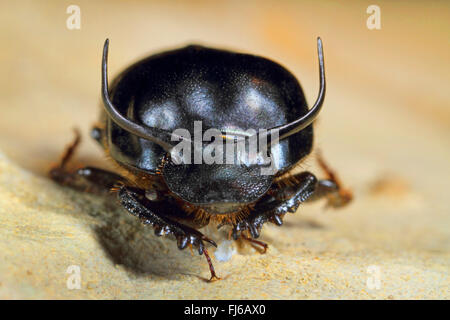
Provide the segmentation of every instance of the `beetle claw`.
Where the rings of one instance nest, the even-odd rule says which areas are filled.
[[[272,218],[272,222],[278,226],[281,226],[283,223],[282,218],[278,215],[274,215]]]
[[[210,239],[205,236],[203,237],[205,238],[201,239],[209,243],[215,247],[217,248],[217,246],[216,242],[211,239]]]
[[[240,222],[236,225],[234,227],[232,230],[232,236],[234,240],[237,240],[240,234],[244,231],[248,230],[253,238],[257,239],[260,235],[260,231],[261,225],[259,222],[253,220],[251,221],[245,221],[245,220]]]
[[[198,245],[198,249],[199,255],[202,255],[204,250],[204,245],[202,241],[200,241]]]
[[[154,234],[159,237],[163,235],[164,235],[164,229],[160,227],[155,227],[154,230]]]
[[[180,250],[181,250],[187,247],[188,243],[188,238],[186,237],[178,237],[177,240],[177,245]]]
[[[260,234],[258,229],[253,223],[249,223],[251,224],[248,224],[248,229],[250,232],[252,236],[252,238],[258,238]]]

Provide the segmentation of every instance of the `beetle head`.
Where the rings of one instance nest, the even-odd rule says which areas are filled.
[[[233,212],[238,208],[249,204],[255,202],[267,192],[273,182],[274,176],[270,170],[272,163],[270,158],[263,158],[261,155],[253,157],[249,154],[244,157],[234,148],[230,159],[229,154],[222,153],[219,161],[209,163],[176,163],[172,157],[166,157],[161,166],[161,173],[170,191],[185,202],[202,208],[206,211],[213,214],[221,214]]]

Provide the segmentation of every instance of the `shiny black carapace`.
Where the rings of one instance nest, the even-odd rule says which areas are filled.
[[[317,118],[325,97],[325,76],[322,43],[319,37],[317,41],[320,72],[320,90],[316,103],[309,109],[299,82],[290,72],[280,65],[263,57],[194,45],[153,55],[134,64],[121,73],[108,89],[107,71],[108,39],[104,45],[102,65],[102,95],[104,107],[99,123],[93,128],[92,135],[120,169],[117,174],[88,166],[73,172],[66,167],[80,139],[78,134],[75,141],[65,152],[59,165],[50,170],[50,176],[59,183],[93,191],[114,190],[121,205],[145,224],[152,226],[158,236],[166,234],[176,237],[178,248],[195,247],[208,261],[212,280],[217,278],[204,242],[217,245],[197,229],[214,222],[218,227],[228,227],[234,239],[242,238],[267,249],[267,245],[257,239],[264,223],[271,222],[281,227],[286,212],[295,212],[301,202],[325,197],[332,207],[343,206],[351,200],[351,193],[342,188],[335,175],[319,157],[319,163],[327,174],[327,178],[321,181],[309,172],[295,172],[294,168],[311,152],[313,144],[313,121]],[[229,137],[248,139],[252,137],[262,138],[259,132],[262,128],[268,130],[264,137],[272,146],[266,155],[276,160],[271,165],[274,171],[263,175],[261,169],[268,165],[265,161],[244,162],[235,159],[230,163],[196,163],[181,161],[173,151],[180,140],[195,144],[190,138],[173,135],[174,131],[181,128],[194,134],[195,123],[201,123],[203,132],[211,128],[220,130],[225,141]],[[199,148],[207,148],[208,144],[202,141]],[[257,134],[248,135],[250,129],[256,130]],[[279,140],[272,135],[276,130]]]

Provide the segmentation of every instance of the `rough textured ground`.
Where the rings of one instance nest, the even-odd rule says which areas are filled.
[[[82,14],[82,29],[75,31],[66,30],[66,3],[8,2],[0,4],[0,40],[3,44],[0,54],[0,169],[0,298],[29,298],[250,299],[311,299],[315,298],[410,299],[449,299],[450,243],[450,207],[448,203],[450,116],[448,41],[449,20],[447,3],[437,2],[431,5],[379,2],[382,12],[382,30],[370,31],[365,27],[366,4],[355,2],[345,5],[335,2],[262,2],[218,2],[213,5],[206,2],[164,4],[133,1],[123,3],[78,1]],[[271,245],[264,256],[248,245],[219,243],[234,252],[229,261],[214,260],[217,272],[225,279],[212,283],[204,282],[209,274],[204,257],[177,250],[174,241],[158,238],[108,198],[100,198],[59,187],[45,177],[46,171],[72,137],[71,128],[78,125],[86,138],[77,157],[78,162],[107,166],[99,149],[88,138],[88,129],[98,114],[100,53],[104,38],[111,38],[111,74],[117,73],[127,64],[154,50],[195,42],[237,49],[269,56],[289,67],[301,80],[309,101],[314,101],[318,85],[315,38],[319,34],[324,41],[328,81],[327,101],[317,127],[316,145],[355,194],[355,202],[340,211],[324,210],[324,203],[302,205],[297,212],[286,217],[284,227],[265,226],[261,239]],[[67,287],[69,266],[80,267],[81,288],[72,290]],[[302,166],[319,174],[313,156]],[[210,230],[204,231],[218,240],[222,236]]]

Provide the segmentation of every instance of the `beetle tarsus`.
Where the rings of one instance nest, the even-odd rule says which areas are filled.
[[[268,244],[267,244],[264,242],[258,240],[252,239],[252,238],[245,235],[246,234],[241,233],[241,237],[245,240],[251,243],[259,246],[262,247],[262,252],[260,253],[265,254],[267,252],[268,248]]]
[[[211,274],[211,278],[210,276],[209,282],[217,281],[222,279],[216,275],[215,270],[210,257],[206,248],[203,248],[203,253],[208,263],[210,272]]]

